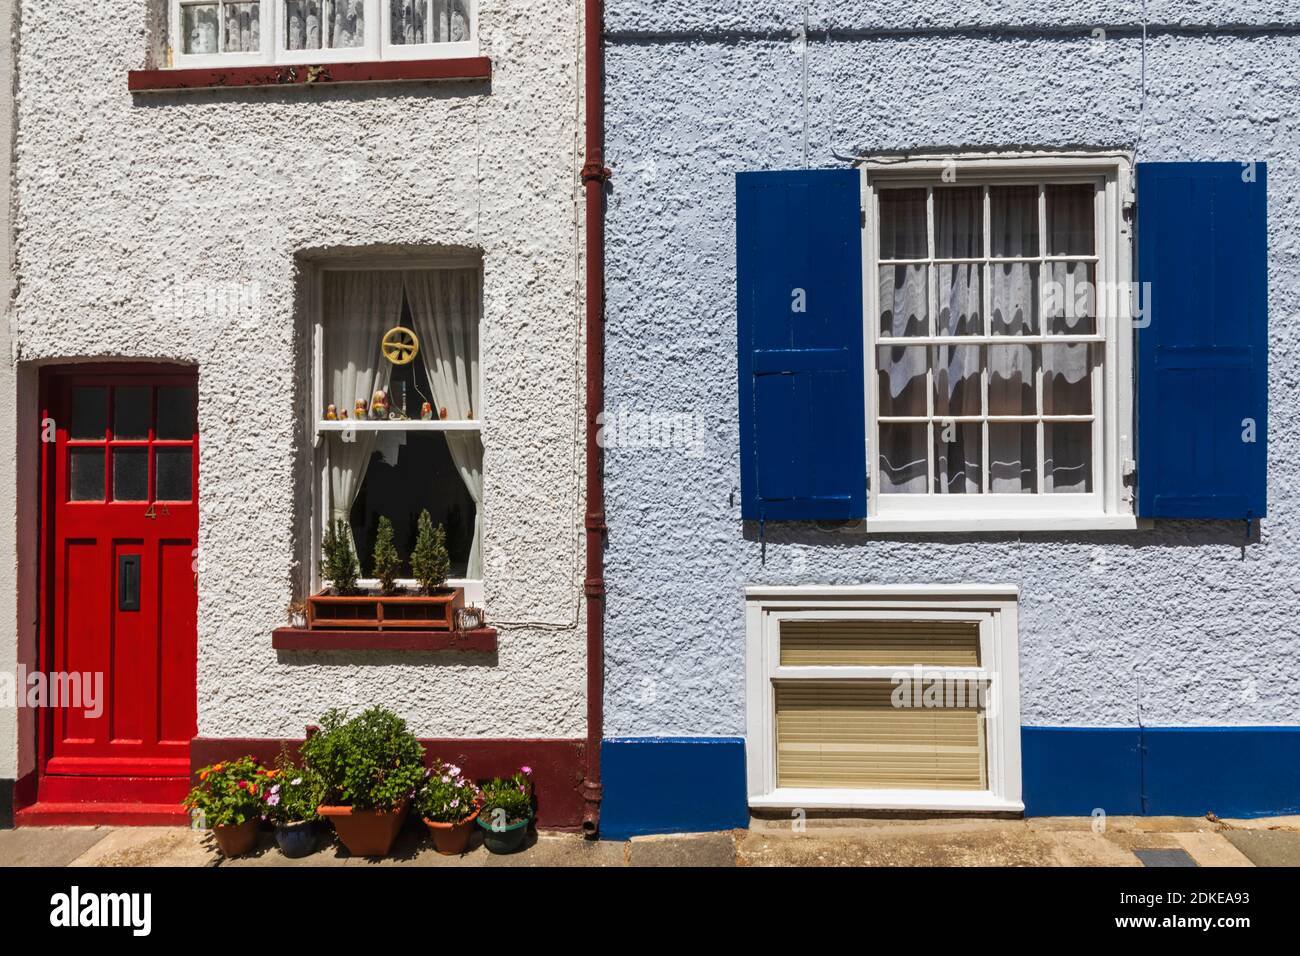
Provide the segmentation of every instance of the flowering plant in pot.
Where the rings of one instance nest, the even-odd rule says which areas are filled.
[[[256,842],[257,828],[263,812],[263,774],[253,757],[247,756],[233,760],[223,761],[203,768],[198,772],[199,782],[182,802],[190,810],[198,828],[211,828],[221,853],[227,857],[237,857],[249,852]]]
[[[485,831],[484,842],[490,852],[500,854],[513,853],[522,846],[533,814],[531,768],[525,766],[508,778],[496,778],[482,788],[481,810],[477,823]]]
[[[300,751],[305,769],[320,780],[321,794],[320,816],[332,821],[341,841],[353,856],[385,856],[406,818],[411,798],[425,778],[424,750],[399,716],[383,707],[372,707],[350,720],[345,712],[332,710],[323,717],[320,730],[309,736]]]
[[[415,804],[429,831],[437,852],[444,855],[458,855],[466,850],[475,820],[479,813],[478,790],[474,783],[463,775],[460,767],[435,760],[430,769],[424,786],[416,797]]]
[[[319,840],[321,825],[317,809],[321,802],[322,787],[319,779],[312,771],[295,766],[287,753],[282,751],[275,769],[264,771],[263,799],[265,818],[274,825],[276,841],[284,855],[291,858],[304,857],[315,851]]]

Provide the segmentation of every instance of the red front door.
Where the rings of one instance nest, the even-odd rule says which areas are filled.
[[[83,700],[49,700],[40,800],[169,801],[188,773],[190,742],[196,731],[196,661],[198,452],[195,373],[189,372],[87,372],[52,373],[47,383],[48,429],[54,432],[53,455],[49,455],[44,513],[49,524],[46,572],[49,632],[45,647],[46,672],[67,676],[64,687],[71,688],[80,674]],[[99,683],[98,700],[87,700],[87,684]]]

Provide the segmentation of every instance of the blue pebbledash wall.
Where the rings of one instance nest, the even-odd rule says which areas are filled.
[[[607,164],[612,168],[607,229],[606,413],[661,426],[650,435],[605,446],[608,522],[605,717],[610,738],[743,738],[745,731],[745,587],[751,585],[998,583],[1019,586],[1020,717],[1025,726],[1024,791],[1030,814],[1140,811],[1144,792],[1148,812],[1283,813],[1296,806],[1296,733],[1274,726],[1298,723],[1294,691],[1300,679],[1300,484],[1285,464],[1300,451],[1300,392],[1283,373],[1300,347],[1300,323],[1290,320],[1300,289],[1300,125],[1294,108],[1300,15],[1269,0],[1203,0],[1191,13],[1171,0],[1150,0],[1145,57],[1137,4],[1124,0],[994,3],[813,0],[804,112],[802,46],[791,39],[804,8],[775,0],[607,0]],[[839,155],[931,150],[1135,148],[1143,161],[1266,160],[1269,164],[1270,417],[1269,514],[1247,545],[1242,522],[1157,520],[1151,528],[1127,532],[864,535],[806,522],[745,523],[741,515],[737,375],[735,172],[801,167],[806,116],[809,166],[843,167]],[[680,826],[684,811],[638,821],[634,788],[653,776],[635,760],[659,745],[629,745],[602,776],[612,795],[605,824],[628,831]],[[1147,722],[1145,762],[1124,730],[1066,730],[1134,725]],[[733,792],[745,785],[736,755]]]

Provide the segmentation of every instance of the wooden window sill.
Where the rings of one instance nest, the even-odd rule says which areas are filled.
[[[491,60],[487,56],[415,60],[397,60],[317,64],[288,64],[235,67],[134,70],[128,72],[128,89],[133,93],[189,89],[223,89],[253,87],[388,82],[462,80],[491,80]]]
[[[489,627],[465,631],[401,630],[314,630],[285,627],[272,631],[272,645],[274,649],[291,651],[314,650],[400,651],[411,652],[460,651],[488,653],[497,651],[497,630]]]

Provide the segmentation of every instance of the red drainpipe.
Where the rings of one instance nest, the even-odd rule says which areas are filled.
[[[586,273],[586,562],[585,583],[587,642],[587,735],[582,793],[585,801],[583,832],[592,837],[598,834],[601,799],[600,755],[603,732],[603,618],[605,602],[604,562],[605,526],[602,450],[598,441],[598,418],[604,406],[604,186],[612,174],[603,164],[604,117],[603,112],[603,0],[585,0],[584,26],[585,30],[585,164],[580,174],[585,188],[586,243],[587,266]]]

